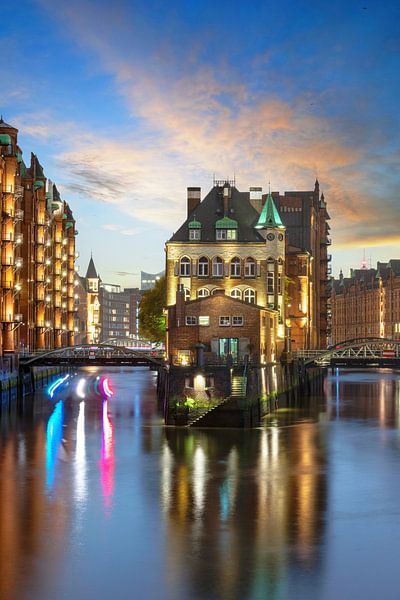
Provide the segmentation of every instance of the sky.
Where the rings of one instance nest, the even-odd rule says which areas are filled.
[[[69,202],[77,222],[80,274],[85,274],[91,251],[103,281],[128,287],[139,284],[140,271],[157,272],[164,268],[164,243],[186,218],[186,186],[201,186],[203,197],[212,186],[213,178],[234,177],[241,192],[253,185],[276,191],[313,189],[317,176],[331,215],[333,274],[359,266],[364,255],[373,263],[400,257],[400,112],[398,108],[400,93],[400,6],[399,2],[284,0],[242,2],[214,0],[159,1],[97,0],[20,0],[2,7],[0,70],[1,85],[0,109],[5,121],[19,128],[19,141],[28,163],[31,150],[37,154],[47,177],[56,182],[63,198]]]

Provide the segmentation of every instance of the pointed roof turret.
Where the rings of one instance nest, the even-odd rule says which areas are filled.
[[[95,278],[95,279],[99,278],[95,267],[92,255],[91,256],[90,261],[88,267],[86,275],[86,278]]]
[[[274,228],[285,229],[273,199],[271,193],[269,192],[255,228],[257,229]]]
[[[318,178],[316,178],[314,190],[315,192],[319,192],[319,183]]]
[[[0,119],[0,128],[5,129],[10,129],[15,131],[19,131],[16,128],[11,125],[7,123],[3,120],[3,116],[1,114]]]

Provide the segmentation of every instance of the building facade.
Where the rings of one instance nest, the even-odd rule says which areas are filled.
[[[392,260],[386,263],[378,262],[375,269],[364,268],[352,270],[348,278],[343,277],[341,272],[339,279],[333,280],[332,307],[332,343],[336,344],[350,339],[372,337],[379,338],[400,339],[400,259]]]
[[[248,353],[261,362],[273,361],[280,357],[285,345],[284,283],[285,265],[285,229],[271,195],[268,195],[259,213],[249,201],[249,196],[238,191],[233,182],[217,181],[209,194],[201,201],[200,188],[188,188],[187,208],[188,212],[186,221],[166,244],[167,310],[167,353],[171,362],[194,360],[194,332],[197,332],[197,342],[203,343],[212,356],[211,360],[224,360],[229,355],[235,362]],[[204,305],[210,311],[215,305],[223,314],[199,314],[196,319],[192,318]],[[182,296],[189,312],[183,319],[177,306]],[[210,296],[218,296],[218,302],[203,301]],[[260,326],[269,333],[260,335]],[[246,308],[246,303],[254,308]],[[250,329],[254,333],[249,337]],[[251,326],[247,323],[250,318]]]
[[[1,237],[1,314],[2,320],[1,343],[2,355],[14,354],[20,350],[32,351],[57,348],[74,344],[74,339],[75,235],[75,221],[69,205],[62,200],[56,186],[46,178],[37,157],[33,153],[28,168],[24,161],[18,143],[18,130],[0,119],[0,177],[2,197]]]

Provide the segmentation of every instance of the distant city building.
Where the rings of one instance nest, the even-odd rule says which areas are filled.
[[[119,285],[102,282],[94,264],[93,257],[91,257],[85,278],[81,278],[81,289],[85,290],[86,302],[77,293],[76,304],[76,327],[81,333],[81,339],[90,344],[104,342],[129,344],[134,342],[138,336],[138,309],[141,295],[141,291],[137,288],[129,288],[123,289]],[[85,319],[81,316],[86,308],[86,326],[84,325]]]
[[[121,289],[120,285],[113,285],[101,283],[101,293],[100,297],[101,313],[101,337],[102,341],[123,341],[127,343],[138,335],[138,308],[141,294],[138,288]]]
[[[1,257],[2,269],[0,299],[2,328],[0,334],[0,348],[3,356],[12,355],[21,349],[31,351],[57,348],[74,344],[74,336],[75,236],[75,221],[70,207],[61,197],[54,183],[47,179],[36,155],[32,154],[29,166],[25,164],[18,142],[18,130],[0,118],[0,189],[2,200],[1,223]]]
[[[156,274],[152,274],[141,271],[141,291],[152,289],[157,281],[162,277],[165,275],[165,271],[162,271]]]
[[[351,270],[350,277],[344,277],[341,271],[339,278],[333,281],[333,290],[331,302],[332,310],[332,343],[336,344],[346,340],[369,337],[396,339],[400,339],[400,259],[392,259],[386,263],[378,262],[376,268],[364,268]]]

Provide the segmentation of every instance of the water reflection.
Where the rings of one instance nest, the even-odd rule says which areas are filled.
[[[25,404],[22,413],[2,414],[0,427],[0,599],[15,600],[69,598],[138,597],[165,600],[274,599],[397,598],[397,557],[400,547],[398,466],[400,461],[400,375],[388,372],[370,373],[339,372],[327,378],[324,397],[299,399],[296,405],[279,409],[257,430],[196,430],[164,428],[157,410],[153,375],[147,371],[112,372],[110,382],[117,393],[110,399],[96,393],[96,370],[86,376],[85,398],[78,397],[77,386],[82,374],[55,391],[54,401],[44,394]]]
[[[196,598],[250,598],[261,585],[264,590],[279,587],[287,575],[288,562],[293,561],[306,572],[320,562],[319,547],[324,530],[324,515],[326,510],[327,492],[325,435],[316,435],[313,425],[304,425],[287,430],[274,429],[249,432],[232,431],[222,432],[167,431],[162,455],[169,458],[162,463],[161,479],[162,499],[167,527],[167,537],[172,540],[174,551],[173,563],[184,563],[192,580],[192,592]]]
[[[107,509],[111,508],[114,489],[114,441],[113,426],[110,418],[108,414],[108,400],[103,400],[102,407],[102,442],[101,459],[100,464],[102,489],[104,501],[104,505]]]
[[[53,412],[48,421],[46,435],[46,480],[48,489],[51,490],[54,484],[55,468],[58,454],[62,439],[62,430],[64,418],[64,403],[61,399],[55,406]]]

